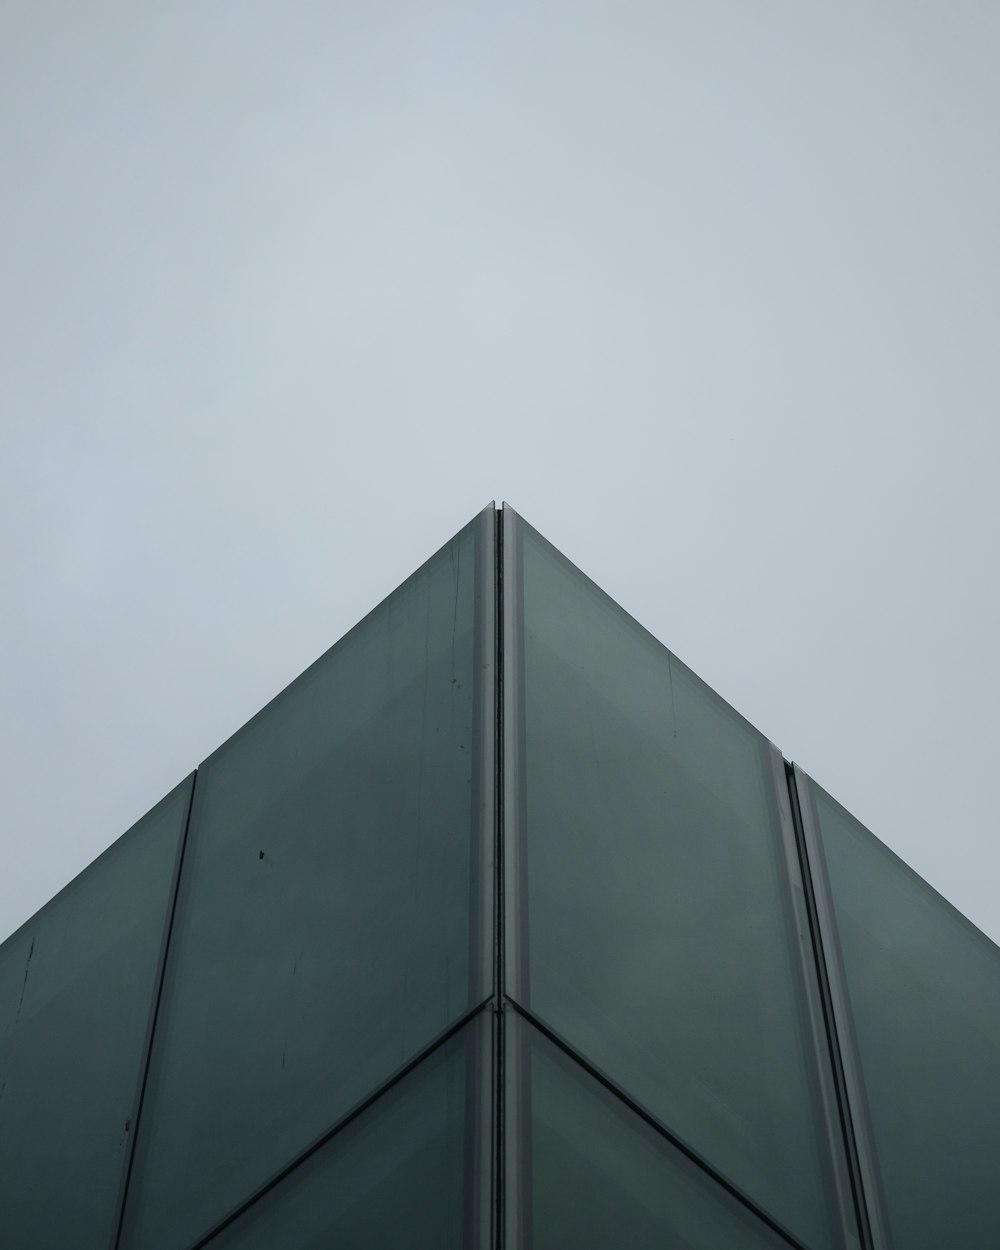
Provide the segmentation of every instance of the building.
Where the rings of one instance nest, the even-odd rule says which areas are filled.
[[[1000,951],[511,510],[489,507],[0,947],[0,1245],[12,1250],[313,1250],[318,1247],[759,1250],[996,1250],[1000,1234]]]

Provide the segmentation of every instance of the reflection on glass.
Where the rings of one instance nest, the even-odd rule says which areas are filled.
[[[524,836],[510,890],[520,902],[520,956],[513,969],[512,993],[784,1226],[815,1248],[835,1245],[838,1236],[814,1056],[804,1005],[802,974],[783,858],[768,742],[523,522],[523,566]]]
[[[583,1069],[524,1020],[510,1014],[509,1098],[520,1096],[521,1136],[512,1146],[514,1170],[509,1182],[521,1205],[510,1213],[508,1247],[531,1246],[533,1250],[606,1250],[610,1247],[627,1247],[631,1250],[775,1250],[788,1244]]]
[[[825,857],[852,1017],[892,1237],[896,1250],[937,1250],[950,1245],[967,1250],[996,1250],[1000,1236],[1000,950],[822,790],[810,782]]]
[[[477,718],[482,714],[476,693],[477,561],[489,518],[486,513],[462,532],[200,768],[188,847],[126,1214],[124,1245],[139,1250],[175,1250],[204,1234],[484,995],[471,945],[481,923],[474,897],[478,878]]]
[[[108,1250],[127,1152],[176,859],[186,819],[191,780],[177,787],[93,864],[0,947],[0,1245],[28,1250]]]
[[[209,1243],[206,1250],[317,1250],[321,1247],[409,1250],[421,1245],[440,1250],[468,1250],[481,1243],[481,1223],[490,1213],[477,1203],[473,1172],[489,1164],[480,1157],[484,1137],[489,1142],[489,1126],[483,1122],[482,1092],[488,1093],[489,1070],[481,1071],[489,1019],[489,1012],[480,1014],[387,1091]]]

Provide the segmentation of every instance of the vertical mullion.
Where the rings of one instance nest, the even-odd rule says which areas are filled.
[[[863,1230],[865,1222],[851,1165],[851,1146],[836,1074],[836,1063],[822,985],[822,973],[817,955],[818,949],[808,901],[808,890],[796,835],[797,827],[793,797],[789,788],[784,759],[772,743],[769,749],[790,902],[799,959],[800,982],[804,997],[815,1072],[821,1101],[828,1157],[833,1179],[837,1215],[843,1244],[858,1250],[872,1250]]]
[[[474,744],[472,782],[475,805],[471,815],[471,829],[469,1002],[480,1001],[494,992],[495,956],[495,838],[497,767],[496,757],[497,679],[496,565],[495,510],[491,504],[480,516],[475,533],[476,575],[473,657],[474,675]]]
[[[493,1193],[492,1225],[494,1250],[502,1250],[504,1239],[505,1152],[504,985],[504,848],[503,831],[505,788],[504,690],[505,676],[504,626],[505,620],[504,540],[506,525],[506,509],[502,508],[495,521],[494,567],[495,645],[494,803],[493,818],[494,862],[493,923],[494,953],[493,984],[493,1108],[494,1122],[492,1171]]]
[[[495,1000],[496,870],[497,736],[497,560],[496,511],[492,502],[480,515],[475,533],[476,567],[474,642],[475,700],[474,717],[476,750],[473,759],[473,789],[477,802],[472,814],[472,859],[470,879],[470,922],[469,1001]],[[468,1065],[466,1084],[466,1145],[465,1156],[464,1219],[468,1244],[478,1250],[491,1250],[494,1201],[493,1155],[496,1117],[494,1079],[495,1028],[482,1029],[475,1063]]]
[[[528,892],[525,833],[524,632],[521,524],[515,511],[505,504],[503,513],[502,571],[503,593],[503,701],[501,846],[502,921],[500,1015],[510,1017],[508,1005],[528,998],[528,944],[527,921]],[[505,1228],[497,1249],[531,1250],[532,1236],[531,1199],[531,1094],[527,1052],[500,1019],[503,1052],[502,1085],[503,1145],[501,1206]]]
[[[807,778],[797,765],[786,765],[787,788],[793,814],[800,864],[822,998],[845,1143],[861,1233],[865,1250],[892,1250],[892,1243],[885,1217],[880,1178],[857,1051],[826,866]]]
[[[503,708],[503,794],[502,805],[503,901],[504,905],[502,954],[504,978],[500,992],[522,1002],[528,999],[527,934],[526,930],[527,892],[524,838],[524,717],[523,612],[519,521],[515,512],[505,504],[503,514]]]

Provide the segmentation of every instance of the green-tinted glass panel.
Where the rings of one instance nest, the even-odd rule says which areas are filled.
[[[614,1247],[651,1250],[787,1250],[788,1243],[568,1056],[548,1041],[529,1023],[511,1016],[508,1101],[518,1101],[512,1116],[520,1128],[517,1141],[510,1143],[512,1193],[517,1196],[510,1212],[507,1245],[513,1250],[529,1244],[533,1250],[604,1250]]]
[[[113,1229],[138,1089],[175,866],[190,795],[190,779],[175,789],[0,948],[0,1245],[28,1250],[107,1250]]]
[[[489,1220],[489,1207],[480,1201],[474,1176],[489,1165],[488,1145],[489,1041],[489,1013],[477,1017],[408,1073],[210,1242],[206,1250],[308,1250],[413,1250],[424,1245],[439,1250],[469,1250],[482,1243],[482,1223]]]
[[[513,994],[772,1216],[814,1248],[838,1244],[840,1226],[801,959],[782,844],[771,750],[766,740],[536,533],[522,523],[523,595],[524,835],[508,887],[523,926],[513,968]]]
[[[855,1034],[891,1234],[896,1250],[939,1250],[947,1245],[970,1250],[996,1250],[1000,1237],[1000,950],[814,783],[810,784],[820,829]]]
[[[189,841],[126,1214],[124,1245],[139,1250],[179,1250],[218,1222],[485,994],[475,942],[479,931],[479,720],[484,714],[477,681],[480,664],[478,589],[481,561],[491,559],[488,512],[462,532],[199,769]]]

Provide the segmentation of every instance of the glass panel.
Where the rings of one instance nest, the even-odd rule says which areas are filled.
[[[514,960],[513,994],[771,1215],[814,1248],[838,1243],[840,1226],[800,955],[782,846],[770,744],[533,530],[521,523],[523,570],[524,837],[509,892],[520,899],[520,957]]]
[[[0,1241],[5,1246],[47,1250],[106,1250],[112,1234],[127,1153],[178,850],[187,814],[191,783],[188,778],[0,947]]]
[[[528,1120],[511,1152],[513,1189],[523,1205],[509,1220],[507,1244],[514,1250],[528,1245],[534,1250],[608,1250],[609,1246],[639,1250],[787,1250],[788,1243],[603,1086],[528,1023],[510,1013],[510,1100],[519,1092],[519,1114]]]
[[[488,1167],[489,1126],[483,1119],[482,1095],[489,1095],[489,1013],[480,1014],[386,1092],[208,1244],[207,1250],[315,1250],[334,1246],[341,1250],[409,1250],[418,1245],[443,1250],[466,1250],[482,1243],[480,1224],[490,1210],[475,1203],[474,1171],[481,1167],[484,1135]]]
[[[961,1246],[963,1250],[996,1250],[1000,1220],[1000,986],[1000,950],[822,790],[810,782],[824,850],[863,1081],[893,1241],[898,1250],[939,1250],[944,1246]]]
[[[148,1250],[177,1250],[207,1231],[487,993],[473,948],[482,920],[474,898],[479,888],[478,723],[483,713],[477,686],[477,564],[487,557],[492,577],[492,546],[483,545],[493,513],[483,513],[200,768],[186,859],[127,1208],[124,1245]]]

